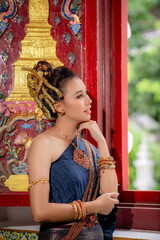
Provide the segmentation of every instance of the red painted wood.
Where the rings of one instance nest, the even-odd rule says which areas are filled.
[[[128,92],[127,71],[127,0],[116,1],[114,0],[112,2],[112,63],[112,85],[113,107],[113,120],[112,124],[113,134],[112,143],[113,153],[115,158],[118,171],[118,175],[120,186],[121,184],[121,189],[128,189],[128,148],[127,144],[128,140],[128,103],[127,96]]]
[[[147,205],[143,204],[139,205],[140,204],[134,204],[133,206],[129,204],[125,204],[125,206],[118,206],[118,212],[117,217],[116,228],[128,228],[139,229],[156,231],[160,231],[160,206],[158,205],[153,204]]]
[[[131,190],[127,190],[123,191],[123,189],[120,193],[120,197],[119,198],[121,202],[139,203],[151,203],[160,204],[160,192],[158,191],[143,191]]]
[[[89,92],[93,102],[92,105],[93,106],[92,111],[92,119],[97,120],[97,1],[95,0],[88,0],[90,1],[85,1],[85,3],[83,6],[84,18],[82,18],[82,34],[83,54],[83,80],[89,90]]]
[[[30,205],[29,198],[29,193],[27,192],[4,192],[0,194],[0,206],[3,207],[11,207],[15,206],[13,207],[20,206],[28,206]]]
[[[83,62],[82,60],[83,68],[83,80],[86,86],[89,91],[89,96],[91,97],[92,101],[92,112],[91,119],[97,121],[97,1],[95,0],[86,0],[83,2],[82,9],[83,16],[82,19],[82,35],[83,55]],[[96,143],[92,138],[89,133],[90,132],[85,133],[85,135],[89,141],[95,145],[96,145]]]
[[[110,0],[106,1],[102,0],[98,2],[98,8],[97,35],[97,72],[98,76],[97,83],[97,89],[98,97],[97,95],[98,103],[97,101],[98,107],[98,123],[106,138],[110,152],[111,150],[111,96],[111,64],[110,66],[111,58],[111,19],[110,4]]]
[[[98,1],[97,2],[97,43],[97,121],[100,128],[103,133],[104,131],[104,122],[103,118],[104,106],[104,93],[103,89],[104,81],[104,60],[103,55],[104,57],[104,50],[103,52],[104,46],[104,20],[103,22],[104,16],[104,10],[103,12],[104,6],[104,1],[102,0]]]
[[[104,116],[105,126],[104,133],[106,137],[107,143],[110,151],[111,153],[111,149],[112,139],[111,141],[112,135],[112,105],[111,101],[112,96],[111,87],[111,5],[110,0],[106,0],[108,1],[103,1],[105,2],[104,9],[104,27],[105,31],[104,36],[104,78],[104,111],[105,115]]]

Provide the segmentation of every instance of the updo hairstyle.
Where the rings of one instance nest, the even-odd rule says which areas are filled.
[[[64,95],[66,83],[73,78],[77,76],[77,75],[68,68],[64,66],[60,66],[53,69],[51,65],[46,61],[39,61],[35,67],[34,69],[37,71],[42,71],[43,73],[43,75],[47,80],[49,84],[55,87]],[[45,87],[45,88],[48,93],[56,102],[60,101],[64,99],[64,97],[60,98],[56,92],[46,86]],[[53,112],[49,106],[46,101],[42,100],[45,107],[50,111],[51,117],[56,118],[58,117],[57,113],[53,113]]]

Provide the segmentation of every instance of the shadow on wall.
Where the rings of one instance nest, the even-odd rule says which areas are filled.
[[[33,220],[31,214],[30,207],[0,207],[0,227],[20,226],[29,225],[37,225]]]

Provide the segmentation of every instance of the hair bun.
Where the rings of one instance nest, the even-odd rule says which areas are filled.
[[[34,69],[39,72],[40,71],[44,72],[43,73],[43,76],[48,80],[50,79],[53,73],[53,68],[51,64],[46,61],[39,61],[36,65],[35,63]]]

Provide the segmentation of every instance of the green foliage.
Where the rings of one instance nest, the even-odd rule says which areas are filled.
[[[145,32],[159,30],[160,33],[160,21],[152,13],[157,7],[160,11],[160,2],[156,0],[148,0],[140,1],[136,0],[134,1],[129,1],[129,21],[131,28],[132,35],[128,42],[129,47],[128,56],[128,95],[129,115],[134,112],[136,112],[148,114],[160,122],[160,110],[159,106],[160,102],[160,64],[160,45],[159,36],[152,38],[150,33],[151,40],[147,40]]]
[[[133,184],[133,183],[136,179],[136,170],[133,164],[134,160],[136,160],[137,156],[136,155],[138,151],[140,143],[141,143],[141,140],[142,132],[134,130],[134,128],[132,124],[130,122],[128,126],[130,132],[132,133],[133,137],[133,146],[129,154],[129,189],[135,189],[134,185]]]
[[[132,37],[129,39],[129,43],[128,44],[130,49],[137,47],[139,48],[140,47],[144,46],[147,42],[148,41],[144,38],[143,33],[153,29],[156,23],[156,19],[152,12],[156,11],[154,10],[160,8],[160,1],[158,0],[145,0],[141,1],[137,0],[129,0],[128,3],[128,20],[130,24],[132,33]]]
[[[157,184],[154,190],[160,190],[160,148],[158,143],[156,144],[155,142],[154,145],[151,141],[150,145],[150,149],[152,160],[153,158],[155,162],[154,169],[154,178],[157,183]]]
[[[160,0],[145,0],[141,1],[137,0],[128,0],[128,19],[131,29],[131,36],[128,40],[128,103],[129,108],[128,110],[130,116],[134,112],[142,114],[148,114],[160,123],[160,40]],[[129,125],[129,130],[133,135],[134,142],[133,144],[133,148],[129,154],[129,188],[134,190],[133,181],[135,180],[136,174],[133,162],[136,158],[136,154],[138,150],[141,139],[141,135],[142,133],[134,131],[133,126]],[[156,189],[159,190],[160,188],[160,152],[159,143],[150,143],[150,149],[152,156],[155,162],[154,172],[157,183]],[[157,135],[160,135],[157,131]]]

